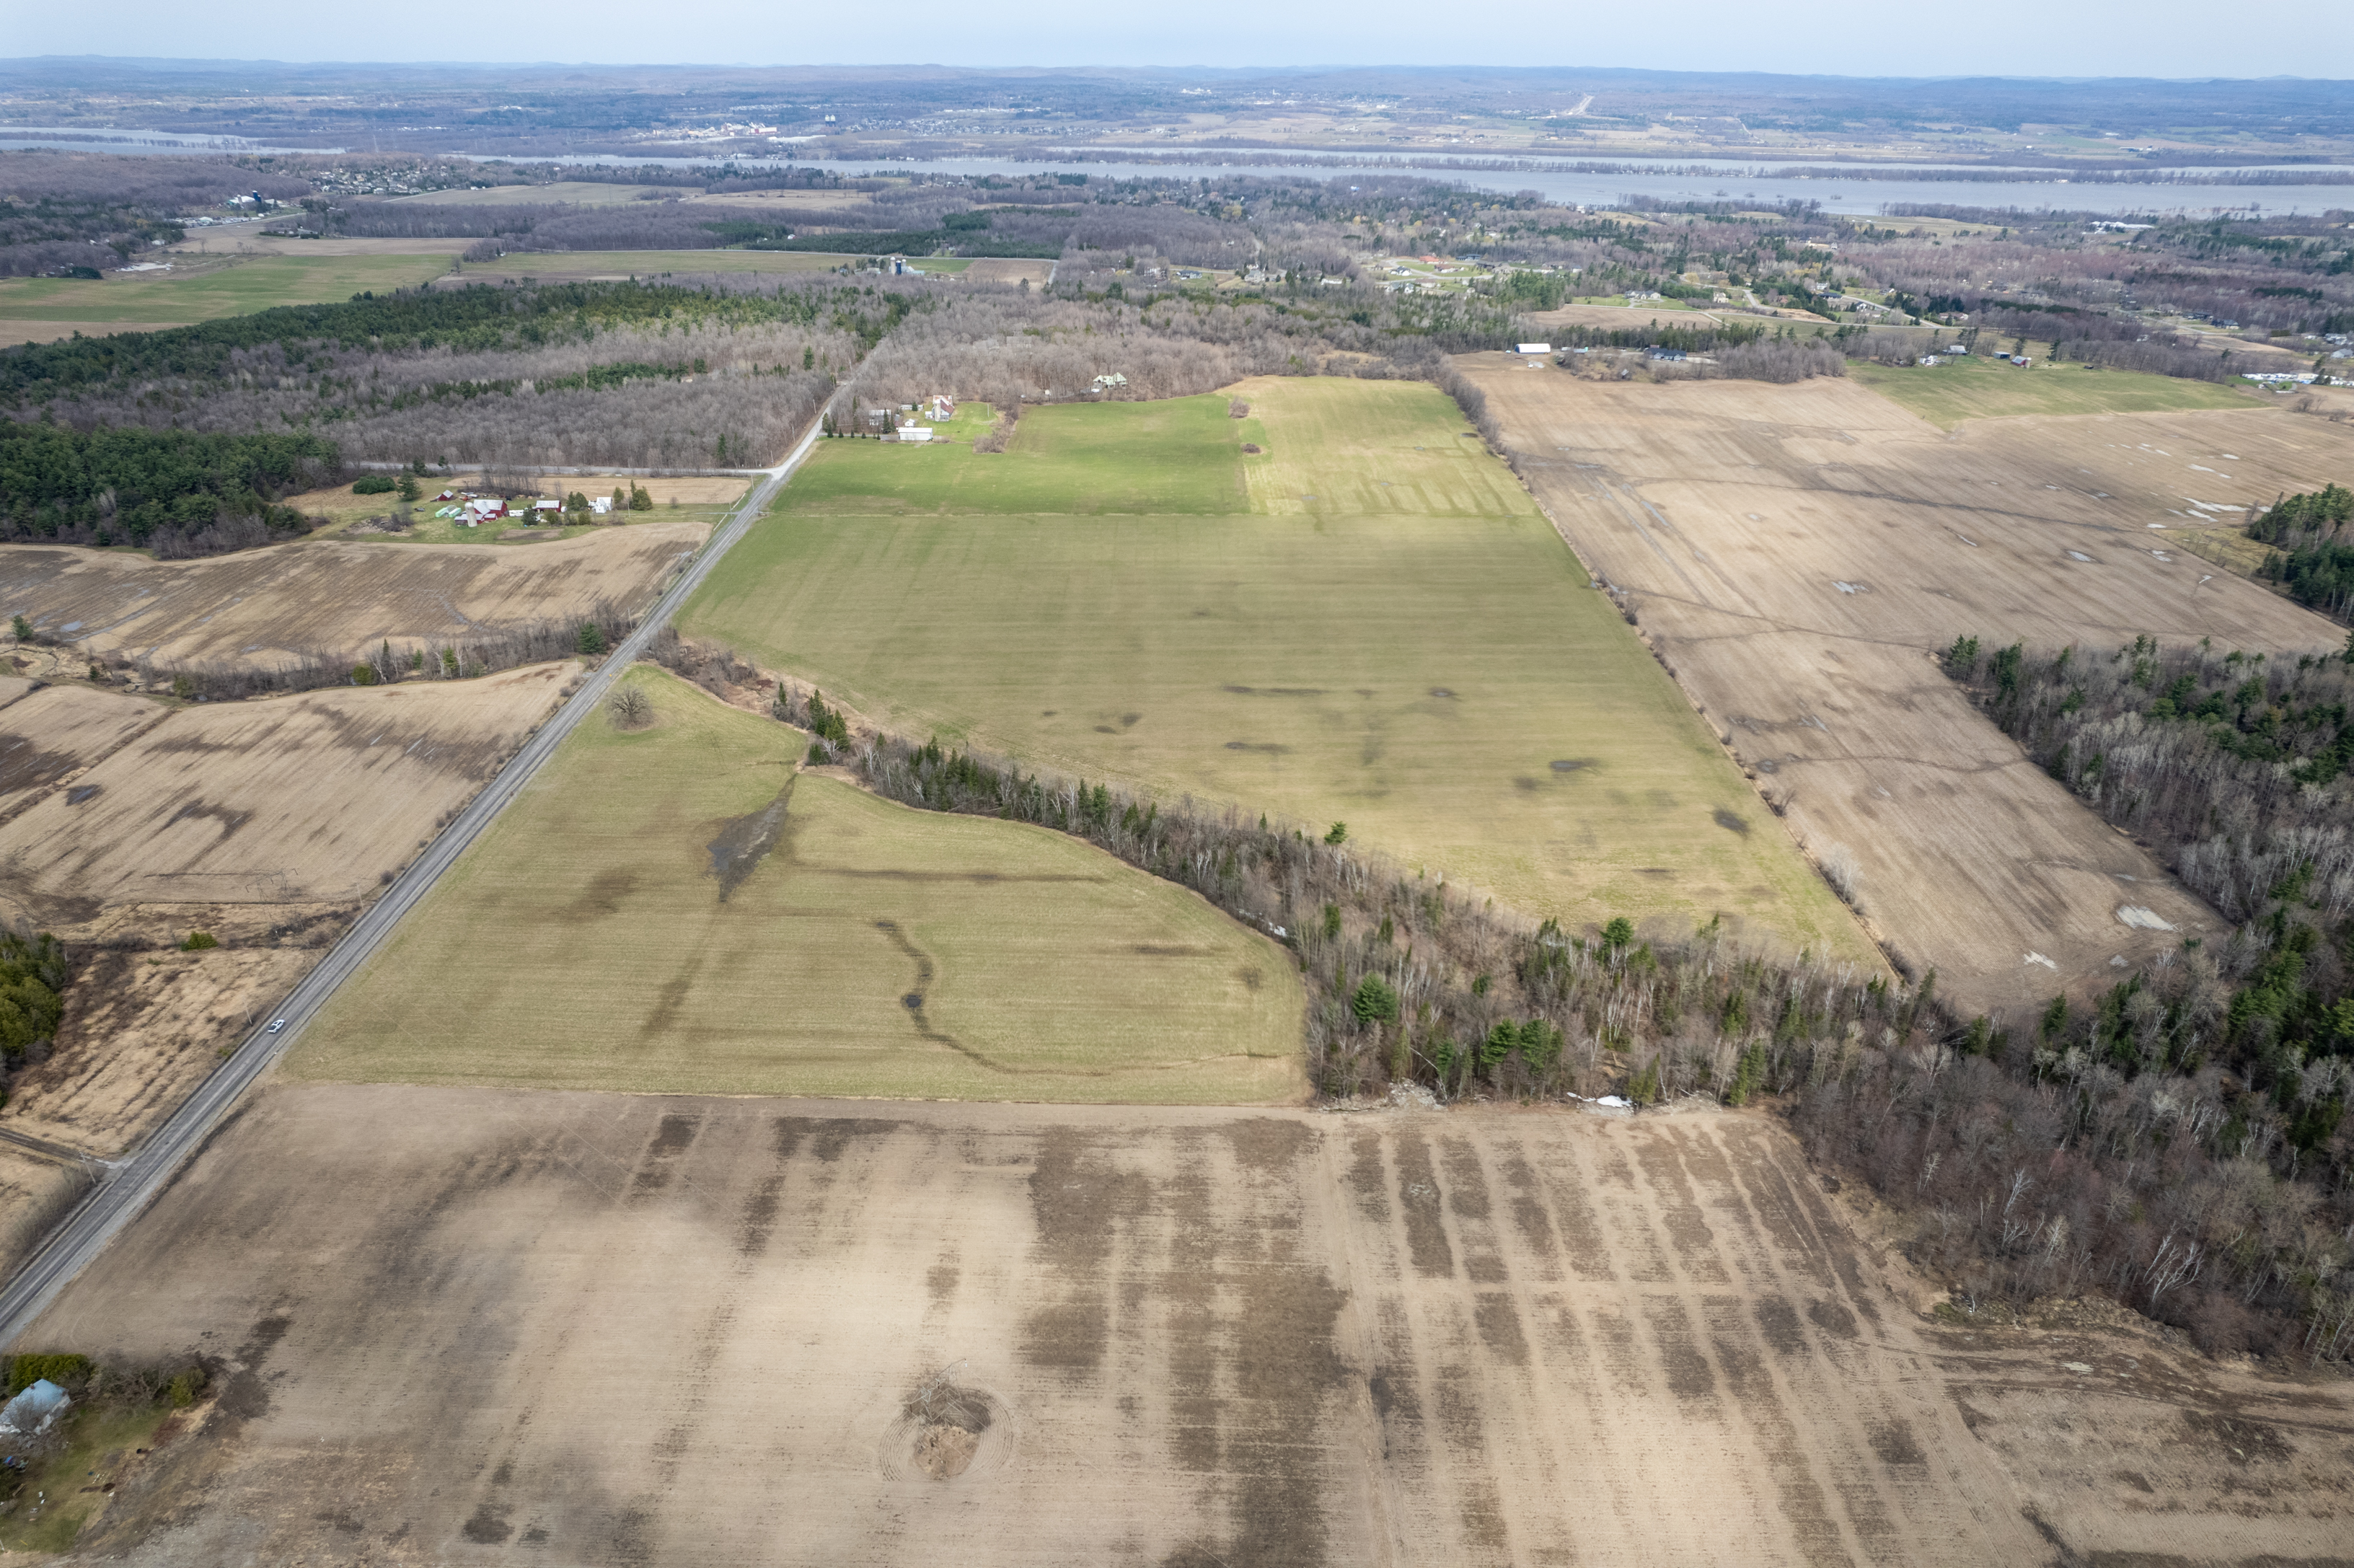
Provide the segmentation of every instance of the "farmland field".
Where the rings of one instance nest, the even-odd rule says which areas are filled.
[[[2342,647],[2344,630],[2171,544],[2174,529],[2210,529],[2224,511],[2354,470],[2354,430],[2258,405],[2208,411],[1972,421],[1949,436],[1855,382],[1610,384],[1519,372],[1477,355],[1459,362],[1482,385],[1534,485],[1591,567],[1634,598],[1642,625],[1696,700],[1730,728],[1740,758],[1817,853],[1851,852],[1868,918],[1918,972],[1935,968],[1940,991],[1966,1010],[2013,1010],[2064,989],[2084,991],[2218,922],[2147,855],[2079,804],[1973,709],[1933,658],[1957,636],[2105,656],[2137,635],[2289,655]]]
[[[1934,424],[1950,430],[1967,420],[2033,415],[2063,416],[2110,413],[2151,413],[2249,407],[2251,395],[2224,385],[2043,359],[2029,369],[1987,356],[1976,355],[1945,361],[1935,366],[1851,366],[1850,376]]]
[[[482,545],[398,546],[328,537],[192,561],[159,562],[132,552],[17,544],[0,546],[0,616],[27,615],[42,637],[66,645],[77,657],[152,659],[164,669],[280,665],[314,654],[354,659],[386,639],[400,648],[456,641],[512,627],[576,620],[608,607],[633,612],[653,598],[663,577],[707,537],[708,524],[668,518],[651,523],[588,530],[584,537],[519,548]]]
[[[544,282],[625,278],[652,279],[681,275],[723,273],[783,276],[832,270],[854,257],[861,260],[871,252],[827,253],[772,250],[697,249],[542,252],[516,252],[490,262],[464,264],[463,281],[533,279]],[[943,273],[960,270],[965,263],[952,259],[941,259],[925,266]]]
[[[228,1562],[539,1560],[583,1564],[1354,1565],[1671,1564],[1681,1567],[2338,1563],[2348,1528],[2346,1387],[2226,1367],[2119,1322],[1945,1330],[1926,1315],[1935,1294],[1883,1265],[1771,1117],[1710,1111],[1628,1120],[1510,1107],[1337,1117],[1291,1110],[841,1103],[281,1083],[266,1087],[30,1330],[25,1344],[220,1358],[220,1403],[175,1446],[109,1461],[113,1491],[81,1549],[135,1568]]]
[[[298,1077],[672,1092],[797,1093],[1019,1100],[1248,1101],[1292,1098],[1306,1089],[1299,1061],[1302,994],[1290,958],[1197,898],[1062,835],[1018,824],[914,812],[794,766],[806,736],[720,704],[649,666],[626,677],[652,701],[657,722],[637,732],[590,720],[309,1030],[285,1069]]]
[[[53,1052],[11,1074],[2,1128],[102,1159],[136,1145],[295,982],[330,940],[554,707],[576,667],[548,663],[473,680],[325,690],[236,704],[176,705],[75,683],[53,685],[0,705],[0,770],[24,756],[48,764],[14,771],[15,789],[0,800],[0,922],[55,931],[78,967]],[[0,1181],[0,1255],[37,1192]],[[185,952],[176,945],[199,929],[219,946]]]
[[[274,255],[207,260],[175,253],[173,272],[107,277],[102,281],[38,278],[0,280],[0,328],[19,327],[9,341],[43,341],[81,332],[88,335],[192,323],[286,305],[343,302],[356,292],[413,287],[449,270],[450,258],[431,255]]]
[[[852,441],[822,443],[769,518],[731,553],[683,615],[681,627],[849,701],[875,720],[1017,756],[1030,765],[1228,801],[1322,829],[1331,821],[1415,868],[1470,882],[1524,908],[1580,922],[1656,915],[1684,929],[1720,912],[1756,939],[1873,960],[1853,921],[1797,854],[1702,724],[1588,581],[1516,480],[1466,434],[1454,405],[1425,384],[1269,378],[1229,389],[1252,406],[1249,418],[1228,418],[1225,396],[1027,410],[1008,453]]]

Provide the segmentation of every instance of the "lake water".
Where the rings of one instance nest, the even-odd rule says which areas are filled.
[[[970,158],[823,163],[845,174],[981,175],[1080,171],[1105,179],[1265,175],[1330,180],[1355,173],[1444,180],[1497,193],[1532,189],[1564,206],[1608,207],[1639,196],[1671,202],[1727,200],[1772,207],[1789,200],[1819,202],[1831,213],[1875,217],[1894,204],[2084,211],[2108,216],[2311,215],[2354,208],[2354,185],[2232,183],[2227,171],[2185,171],[2180,183],[2089,184],[2044,177],[1996,181],[1907,177],[1962,164],[1880,164],[1870,179],[1784,173],[1787,164],[1684,158],[1602,171],[1418,167],[1354,154],[1300,151],[1280,164],[1224,162],[1235,153],[1210,148],[1174,148],[1167,155],[1120,163],[1079,161],[1062,149],[1041,149],[1048,156],[1024,159]],[[230,138],[136,129],[0,127],[0,148],[48,146],[129,154],[345,152],[343,148],[286,148]],[[600,156],[584,161],[616,166],[688,167],[717,162],[711,155],[665,154],[653,156]],[[730,157],[737,167],[770,169],[815,162],[786,155],[774,158]],[[444,155],[495,162],[484,155],[458,153]],[[2248,172],[2281,169],[2279,165],[2252,165]]]

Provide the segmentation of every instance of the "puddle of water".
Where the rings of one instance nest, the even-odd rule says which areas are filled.
[[[706,845],[712,860],[711,873],[719,879],[719,899],[723,904],[770,852],[783,830],[792,787],[790,780],[774,800],[759,810],[726,821],[719,835]]]

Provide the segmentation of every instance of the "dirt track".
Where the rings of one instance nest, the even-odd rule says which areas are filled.
[[[631,612],[649,602],[669,569],[701,545],[710,529],[701,523],[663,521],[530,546],[398,545],[313,540],[190,562],[155,562],[143,557],[58,546],[0,546],[0,615],[28,614],[40,633],[90,657],[152,659],[164,667],[277,666],[305,656],[353,657],[387,639],[398,647],[451,641],[521,625],[573,620],[609,605]]]
[[[37,1325],[26,1342],[133,1353],[207,1346],[234,1361],[225,1427],[126,1487],[89,1550],[141,1563],[287,1561],[311,1552],[383,1563],[461,1562],[529,1544],[555,1562],[1282,1564],[2034,1563],[2051,1558],[2020,1511],[2026,1496],[1948,1397],[1925,1339],[1773,1122],[1713,1111],[1634,1122],[1547,1111],[1310,1113],[793,1102],[367,1087],[269,1088]],[[967,1472],[945,1482],[920,1474],[906,1402],[941,1372],[990,1415]],[[2327,1527],[2286,1523],[2284,1543]]]
[[[1755,383],[1604,384],[1474,355],[1458,363],[1482,385],[1531,484],[1589,568],[1633,596],[1644,632],[1812,851],[1852,850],[1868,917],[1890,945],[1965,1008],[1999,1010],[2107,978],[2217,919],[2136,845],[2095,820],[1970,707],[1931,657],[1958,635],[2105,655],[2141,632],[2271,652],[2337,650],[2344,630],[2198,557],[2166,548],[2166,525],[2192,525],[2192,499],[2224,506],[2315,486],[2354,467],[2354,429],[2276,410],[1979,421],[1948,436],[1861,387],[1830,378],[1782,388]],[[2122,909],[2151,910],[2172,929],[2127,927]]]

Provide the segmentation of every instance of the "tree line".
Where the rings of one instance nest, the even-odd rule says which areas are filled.
[[[2348,522],[2354,521],[2354,493],[2332,482],[2315,493],[2283,497],[2272,507],[2259,514],[2246,525],[2246,535],[2274,546],[2257,570],[2259,579],[2279,582],[2292,599],[2343,622],[2354,617],[2354,545],[2340,542],[2339,535]]]
[[[0,929],[0,1057],[11,1070],[47,1048],[60,1022],[70,968],[65,948],[52,936]]]
[[[472,628],[462,637],[412,636],[356,651],[320,649],[291,654],[270,664],[159,664],[143,656],[119,655],[104,667],[137,675],[144,683],[165,687],[180,697],[224,701],[354,684],[370,686],[405,682],[475,679],[500,671],[578,656],[599,656],[631,635],[637,621],[618,604],[603,601],[578,619]]]

